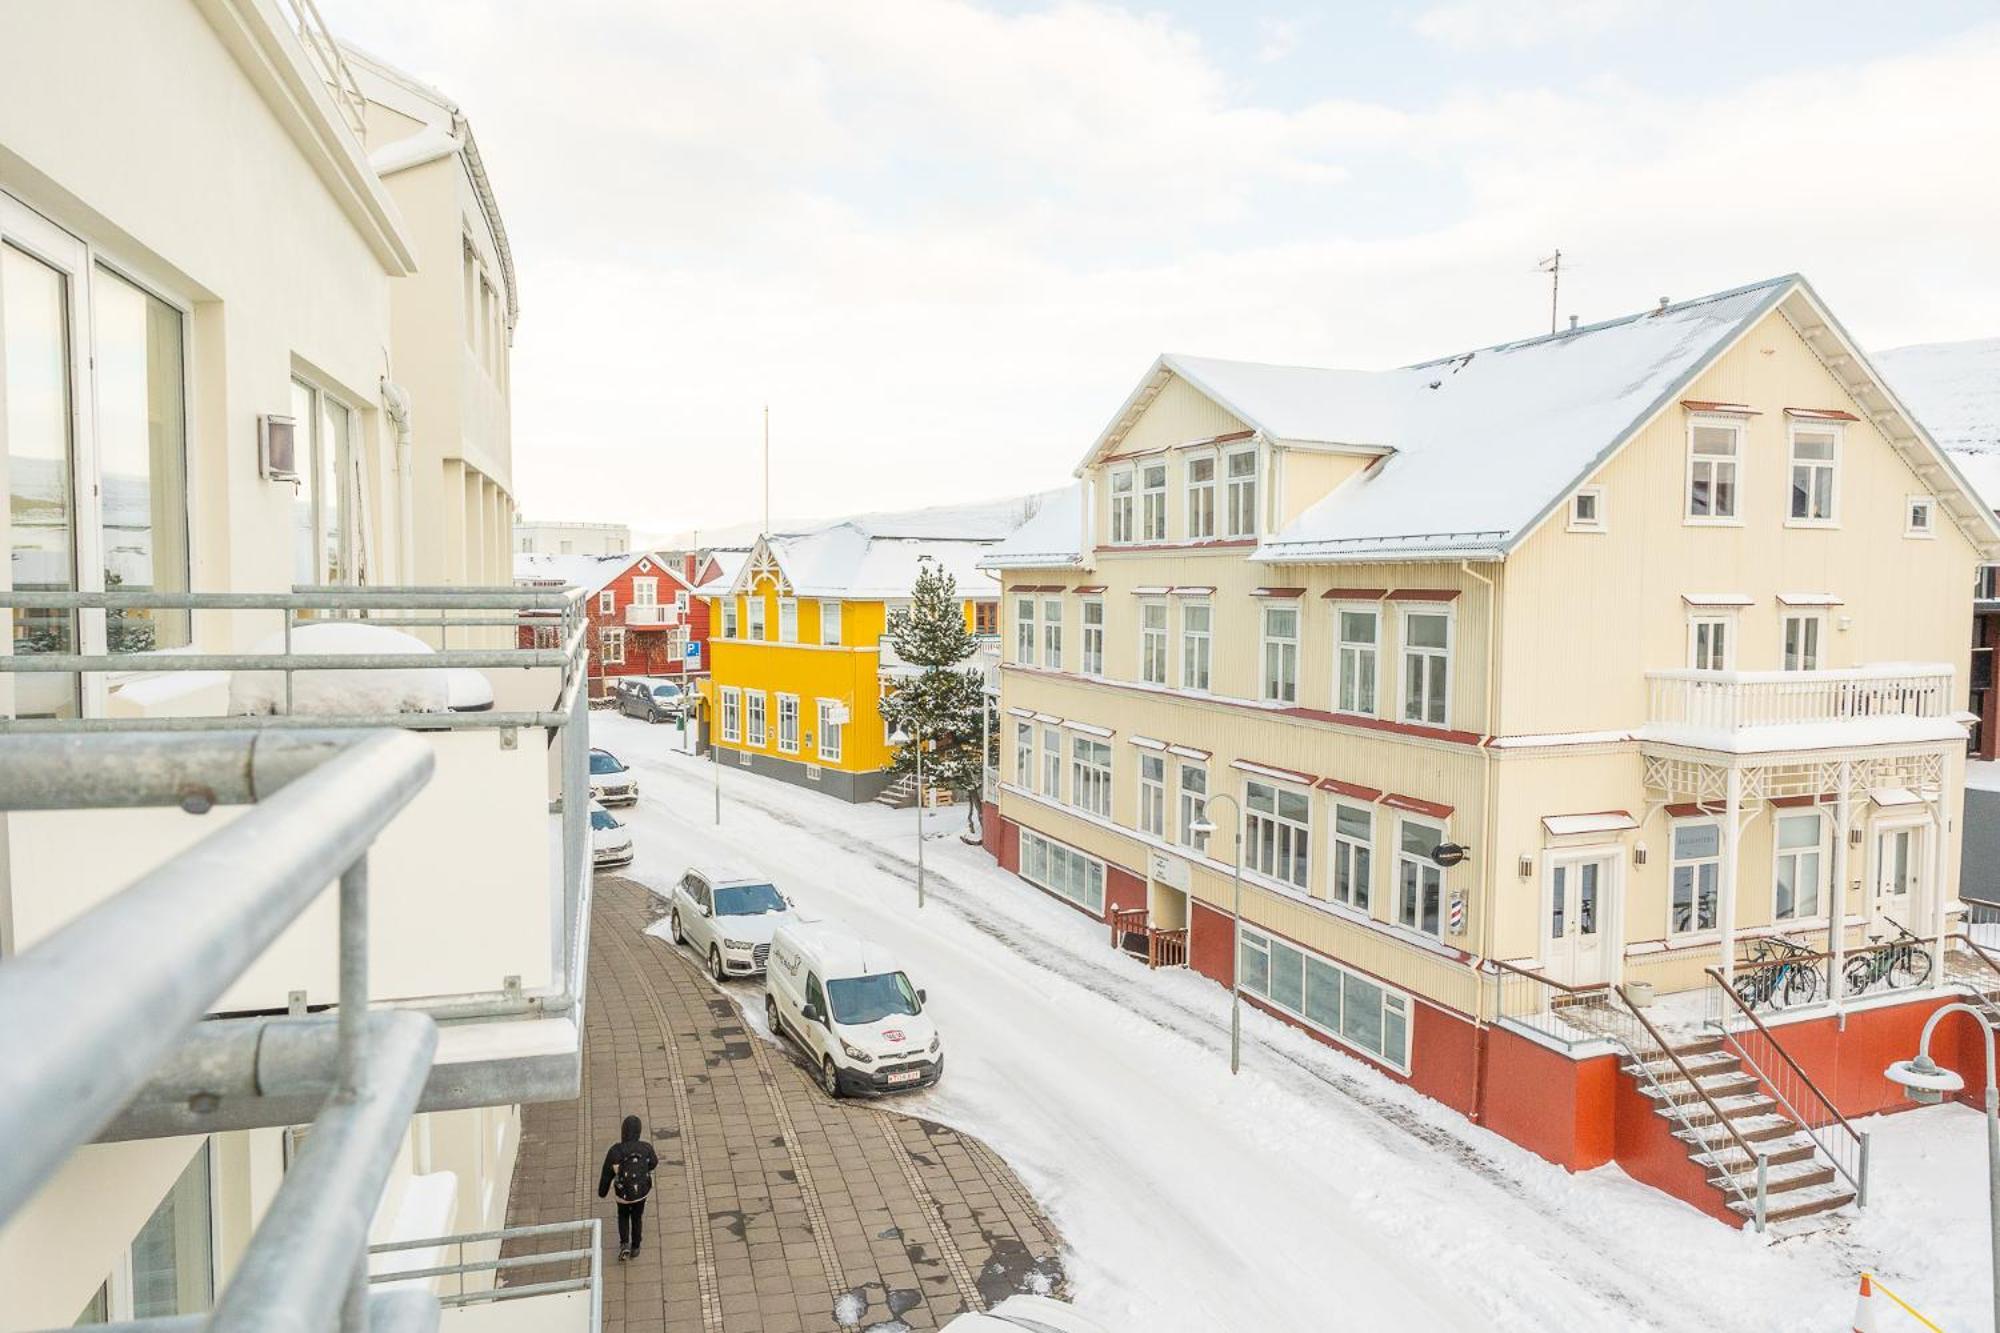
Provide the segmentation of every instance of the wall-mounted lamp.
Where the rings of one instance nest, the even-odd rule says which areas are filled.
[[[1521,854],[1518,859],[1518,874],[1521,879],[1526,880],[1531,878],[1533,874],[1533,858],[1527,854]]]
[[[1649,852],[1647,844],[1643,841],[1638,841],[1633,844],[1633,860],[1635,865],[1642,866],[1647,863]]]
[[[1862,828],[1857,826],[1849,829],[1848,835],[1850,847],[1860,848],[1863,844],[1864,833]]]

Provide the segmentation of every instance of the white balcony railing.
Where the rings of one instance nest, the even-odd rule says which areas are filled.
[[[285,0],[293,18],[293,26],[313,70],[326,86],[343,119],[358,142],[366,143],[366,102],[351,68],[347,64],[336,41],[313,0]]]
[[[961,664],[964,669],[975,669],[981,672],[983,683],[990,689],[998,689],[999,643],[997,636],[975,636],[973,653]],[[919,674],[923,669],[902,659],[895,649],[893,635],[883,634],[878,641],[878,668],[881,674],[902,676]]]
[[[1955,712],[1954,673],[1950,665],[1930,663],[1894,663],[1832,670],[1740,672],[1679,669],[1647,672],[1650,725],[1699,732],[1730,732],[1759,727],[1797,727],[1890,718],[1947,720]]]
[[[652,605],[630,604],[625,609],[624,623],[629,627],[642,628],[661,628],[677,626],[681,623],[681,614],[674,604],[658,604]]]

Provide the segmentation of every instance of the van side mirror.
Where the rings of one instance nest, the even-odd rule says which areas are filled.
[[[920,1004],[921,1005],[927,1002],[927,991],[922,988],[917,989],[917,997]]]
[[[802,1018],[808,1022],[818,1023],[823,1021],[823,1017],[817,1005],[809,1001],[802,1006]]]

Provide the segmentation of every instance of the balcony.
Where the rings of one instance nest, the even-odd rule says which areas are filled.
[[[962,663],[962,668],[980,671],[983,685],[990,691],[997,691],[999,682],[999,640],[997,636],[975,636],[973,653]],[[878,638],[878,673],[883,676],[905,677],[919,675],[924,668],[904,661],[896,651],[893,636],[885,634]]]
[[[683,615],[674,604],[660,604],[650,605],[628,604],[624,613],[624,623],[628,629],[656,630],[677,627],[683,623]]]
[[[1817,750],[1871,745],[1920,744],[1963,739],[1952,666],[1932,663],[1891,663],[1833,670],[1744,672],[1677,669],[1647,672],[1648,721],[1639,739],[1663,745],[1743,754]]]
[[[414,1289],[431,1291],[442,1311],[438,1326],[442,1333],[477,1333],[532,1329],[540,1333],[596,1333],[602,1326],[601,1218],[382,1243],[370,1246],[371,1287],[378,1290]]]

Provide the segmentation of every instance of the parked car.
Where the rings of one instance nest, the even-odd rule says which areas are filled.
[[[622,715],[641,718],[651,723],[680,720],[687,711],[687,693],[679,683],[637,677],[620,680],[615,705]]]
[[[1079,1314],[1072,1306],[1051,1298],[1026,1294],[1017,1294],[1008,1297],[987,1311],[961,1314],[944,1326],[944,1333],[1108,1333],[1104,1326]]]
[[[627,806],[637,802],[639,790],[636,778],[625,765],[609,752],[602,749],[592,748],[589,755],[589,782],[592,798],[606,806]]]
[[[593,800],[589,806],[593,868],[602,869],[630,864],[634,856],[633,840],[629,830],[598,802]]]
[[[755,975],[764,971],[775,929],[794,919],[792,905],[764,876],[711,868],[689,868],[677,882],[669,899],[674,942],[687,946],[706,963],[711,977],[719,983],[731,976]]]
[[[787,1034],[800,1043],[816,1067],[824,1090],[831,1096],[898,1091],[934,1085],[945,1067],[940,1035],[925,1012],[926,992],[915,986],[884,949],[826,924],[797,922],[780,926],[773,934],[765,984],[767,1021],[773,1034]]]

